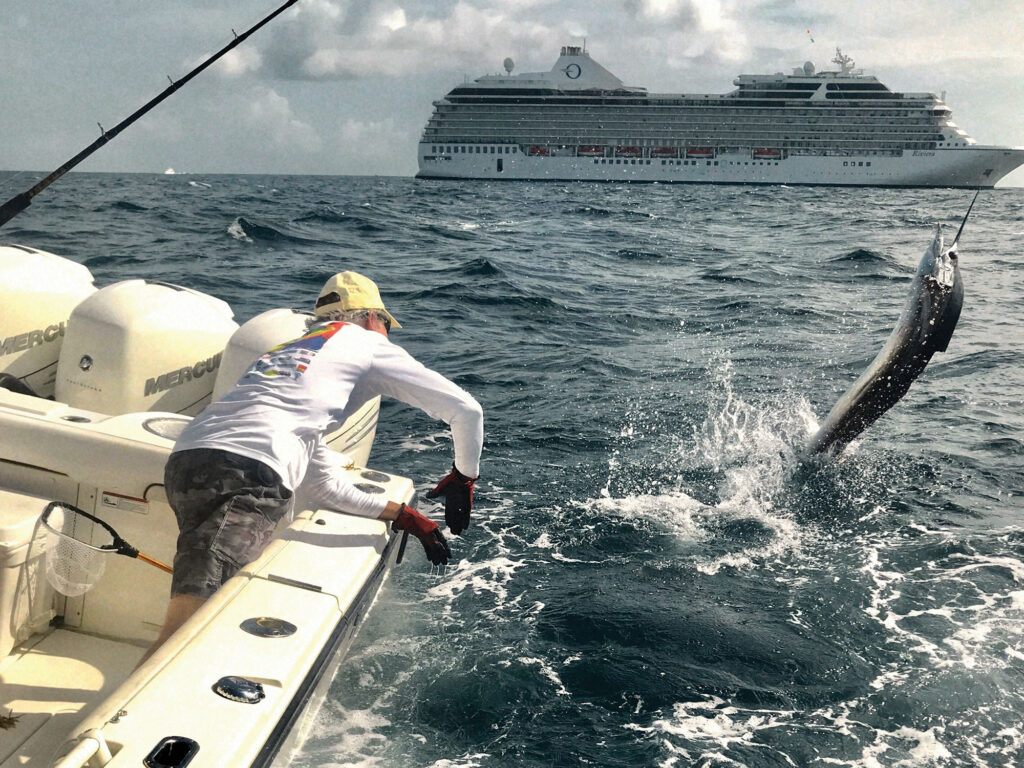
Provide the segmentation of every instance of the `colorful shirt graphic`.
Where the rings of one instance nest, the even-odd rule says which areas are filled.
[[[346,324],[342,322],[334,322],[326,324],[314,326],[306,335],[273,348],[257,360],[249,369],[243,378],[252,376],[299,378],[308,368],[316,354],[333,335]]]

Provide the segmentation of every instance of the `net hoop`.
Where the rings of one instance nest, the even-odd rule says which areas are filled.
[[[81,538],[94,539],[97,529],[104,535],[112,539],[116,537],[105,523],[69,504],[53,502],[46,507],[41,519],[45,532],[45,562],[47,579],[56,591],[68,597],[80,596],[94,587],[105,571],[107,556],[117,552],[116,543],[96,545]]]

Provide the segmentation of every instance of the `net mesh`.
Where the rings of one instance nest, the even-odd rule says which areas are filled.
[[[70,597],[82,595],[96,584],[105,570],[106,560],[112,553],[98,548],[112,543],[113,539],[103,527],[65,507],[55,506],[50,510],[46,520],[46,546],[45,555],[47,579],[58,592]]]

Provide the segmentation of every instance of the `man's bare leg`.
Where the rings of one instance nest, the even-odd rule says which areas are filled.
[[[144,662],[180,627],[205,603],[206,599],[190,595],[176,595],[171,597],[166,611],[164,623],[156,640],[139,661],[136,668]]]

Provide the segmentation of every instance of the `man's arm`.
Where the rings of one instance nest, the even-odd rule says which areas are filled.
[[[355,487],[347,480],[338,463],[339,455],[329,449],[321,438],[317,443],[308,465],[307,470],[297,494],[314,509],[329,509],[363,517],[393,520],[401,505],[395,505],[393,509],[389,509],[389,503],[379,495],[368,494]]]
[[[447,563],[451,556],[451,551],[438,525],[404,504],[391,501],[382,501],[379,496],[368,494],[354,487],[342,474],[337,463],[338,454],[331,452],[322,438],[318,442],[301,486],[302,496],[315,508],[329,509],[365,517],[372,517],[391,522],[395,529],[410,532],[420,540],[426,555],[432,564],[439,565]]]
[[[483,440],[483,415],[481,406],[470,394],[443,376],[420,363],[399,346],[385,341],[376,351],[370,373],[373,389],[380,394],[388,395],[420,409],[432,417],[446,422],[451,428],[455,452],[454,463],[459,472],[472,479],[479,475],[479,463]]]

